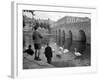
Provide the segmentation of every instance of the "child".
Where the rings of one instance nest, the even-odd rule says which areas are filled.
[[[41,41],[43,37],[42,36],[37,30],[38,28],[38,24],[36,24],[34,28],[34,31],[32,36],[33,36],[34,45],[35,51],[35,58],[33,59],[38,60],[40,61],[41,59],[40,58],[40,54],[41,46],[42,42]]]
[[[30,46],[29,44],[28,49],[25,50],[24,53],[26,52],[28,54],[32,56],[34,53],[34,52],[31,48],[31,44]]]
[[[52,49],[47,42],[47,47],[45,48],[45,52],[44,53],[47,59],[47,63],[51,64],[52,56]]]

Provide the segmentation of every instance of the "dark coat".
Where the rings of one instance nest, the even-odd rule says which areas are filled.
[[[52,48],[48,46],[45,48],[45,52],[44,53],[47,58],[51,58],[52,56]]]
[[[31,49],[28,49],[23,52],[25,53],[26,52],[28,54],[32,56],[34,53],[35,52]]]
[[[37,31],[34,31],[33,33],[33,37],[32,35],[34,42],[34,43],[39,44],[41,44],[42,35]]]

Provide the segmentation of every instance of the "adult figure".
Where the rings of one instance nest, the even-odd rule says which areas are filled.
[[[33,38],[35,51],[35,58],[33,59],[37,60],[41,60],[39,56],[40,56],[41,43],[42,36],[37,30],[38,26],[37,25],[34,27]]]

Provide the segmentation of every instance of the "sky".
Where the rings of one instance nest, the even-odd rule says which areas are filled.
[[[34,18],[39,19],[48,19],[48,18],[53,21],[56,21],[65,16],[70,16],[83,17],[91,17],[91,15],[90,14],[86,14],[72,13],[65,13],[55,12],[51,12],[39,11],[35,11],[34,14],[35,14]],[[32,14],[28,12],[24,12],[24,15],[26,15],[31,18],[32,18]]]

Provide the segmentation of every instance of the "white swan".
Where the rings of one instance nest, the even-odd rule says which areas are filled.
[[[53,47],[52,50],[53,54],[55,51],[55,49]]]
[[[62,52],[60,51],[58,51],[58,54],[62,54]]]
[[[63,51],[63,47],[59,47],[59,50]]]
[[[60,51],[59,50],[57,55],[56,53],[56,57],[58,58],[61,58],[62,52]]]
[[[57,45],[55,42],[54,45]]]
[[[44,49],[43,45],[41,48]]]
[[[75,53],[73,53],[77,56],[81,56],[82,54],[76,51],[78,50],[75,48]]]
[[[70,51],[67,49],[62,48],[64,47],[59,47],[60,52],[65,54],[66,53]]]
[[[68,49],[64,49],[63,52],[64,54],[70,51]]]

